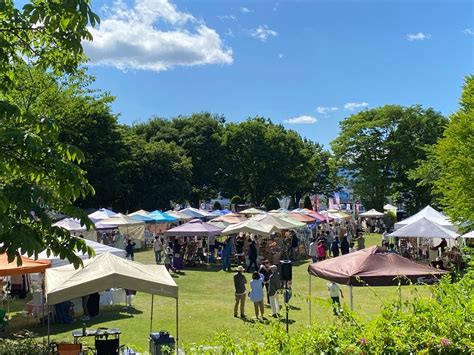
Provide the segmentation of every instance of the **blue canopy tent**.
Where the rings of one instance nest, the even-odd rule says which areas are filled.
[[[150,212],[147,217],[152,219],[155,223],[173,223],[177,221],[177,218],[174,217],[158,210],[157,210]]]

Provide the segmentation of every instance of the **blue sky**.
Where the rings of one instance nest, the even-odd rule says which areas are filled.
[[[86,53],[91,57],[90,70],[96,77],[96,87],[109,91],[117,98],[112,109],[120,115],[120,122],[128,124],[147,120],[153,116],[168,117],[206,111],[224,115],[228,121],[240,121],[255,115],[265,116],[327,146],[337,136],[339,120],[359,110],[389,104],[413,105],[418,104],[436,109],[446,115],[456,110],[464,76],[473,72],[474,19],[472,2],[460,0],[364,1],[296,1],[152,0],[131,1],[93,1],[93,7],[103,20],[100,28],[93,31],[95,41],[85,45]]]

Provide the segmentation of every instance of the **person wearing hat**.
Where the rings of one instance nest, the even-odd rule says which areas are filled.
[[[278,271],[278,267],[275,265],[271,265],[270,269],[272,273],[270,276],[269,283],[269,288],[268,293],[270,301],[270,304],[272,312],[272,317],[277,317],[277,314],[279,310],[278,295],[278,291],[281,287],[281,282],[280,275]]]
[[[234,276],[235,296],[234,317],[237,317],[239,305],[240,302],[240,312],[241,318],[245,318],[245,306],[246,290],[246,286],[245,286],[247,282],[246,278],[243,274],[244,269],[240,264],[237,268],[237,272]]]

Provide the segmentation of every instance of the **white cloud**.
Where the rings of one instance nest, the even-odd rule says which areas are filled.
[[[284,121],[285,123],[292,124],[313,124],[317,122],[317,120],[315,117],[307,115],[303,115],[301,116],[300,116],[288,119]]]
[[[259,26],[258,28],[251,32],[251,36],[260,40],[263,42],[265,42],[266,41],[268,37],[275,37],[279,34],[277,32],[268,28],[268,26],[264,25],[263,26]]]
[[[415,34],[408,34],[407,36],[407,40],[410,41],[421,41],[426,40],[431,38],[431,35],[429,34],[425,34],[421,32],[419,32]]]
[[[90,31],[93,36],[93,41],[84,43],[85,52],[90,58],[92,64],[111,66],[122,70],[133,69],[159,71],[166,70],[175,66],[190,66],[210,64],[229,64],[233,61],[232,50],[224,45],[219,35],[214,29],[207,27],[204,23],[200,23],[190,14],[180,11],[168,0],[136,0],[133,9],[120,0],[103,16],[99,29],[91,28]],[[168,23],[166,30],[161,30],[156,27],[162,22]]]
[[[346,110],[353,111],[356,109],[364,108],[369,106],[370,105],[366,102],[349,102],[344,105],[344,107]]]
[[[283,59],[284,58],[284,54],[280,53],[279,52],[278,57],[279,59]]]
[[[241,7],[240,10],[242,13],[249,13],[254,12],[254,11],[246,7]]]
[[[325,115],[330,113],[333,112],[337,111],[339,109],[336,107],[322,107],[318,106],[316,109],[317,112]]]
[[[469,35],[474,36],[474,31],[470,28],[468,28],[464,30],[463,33]]]
[[[221,15],[217,17],[222,21],[237,21],[237,17],[234,15]]]

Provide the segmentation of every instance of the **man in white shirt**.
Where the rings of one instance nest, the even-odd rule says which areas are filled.
[[[154,243],[153,241],[153,246],[155,254],[155,258],[156,264],[159,264],[161,261],[161,256],[163,248],[163,245],[159,237],[160,236],[155,236]]]
[[[343,298],[344,298],[341,287],[336,283],[331,281],[327,285],[331,300],[332,300],[333,308],[334,315],[338,315],[340,311],[340,302],[339,295]]]

